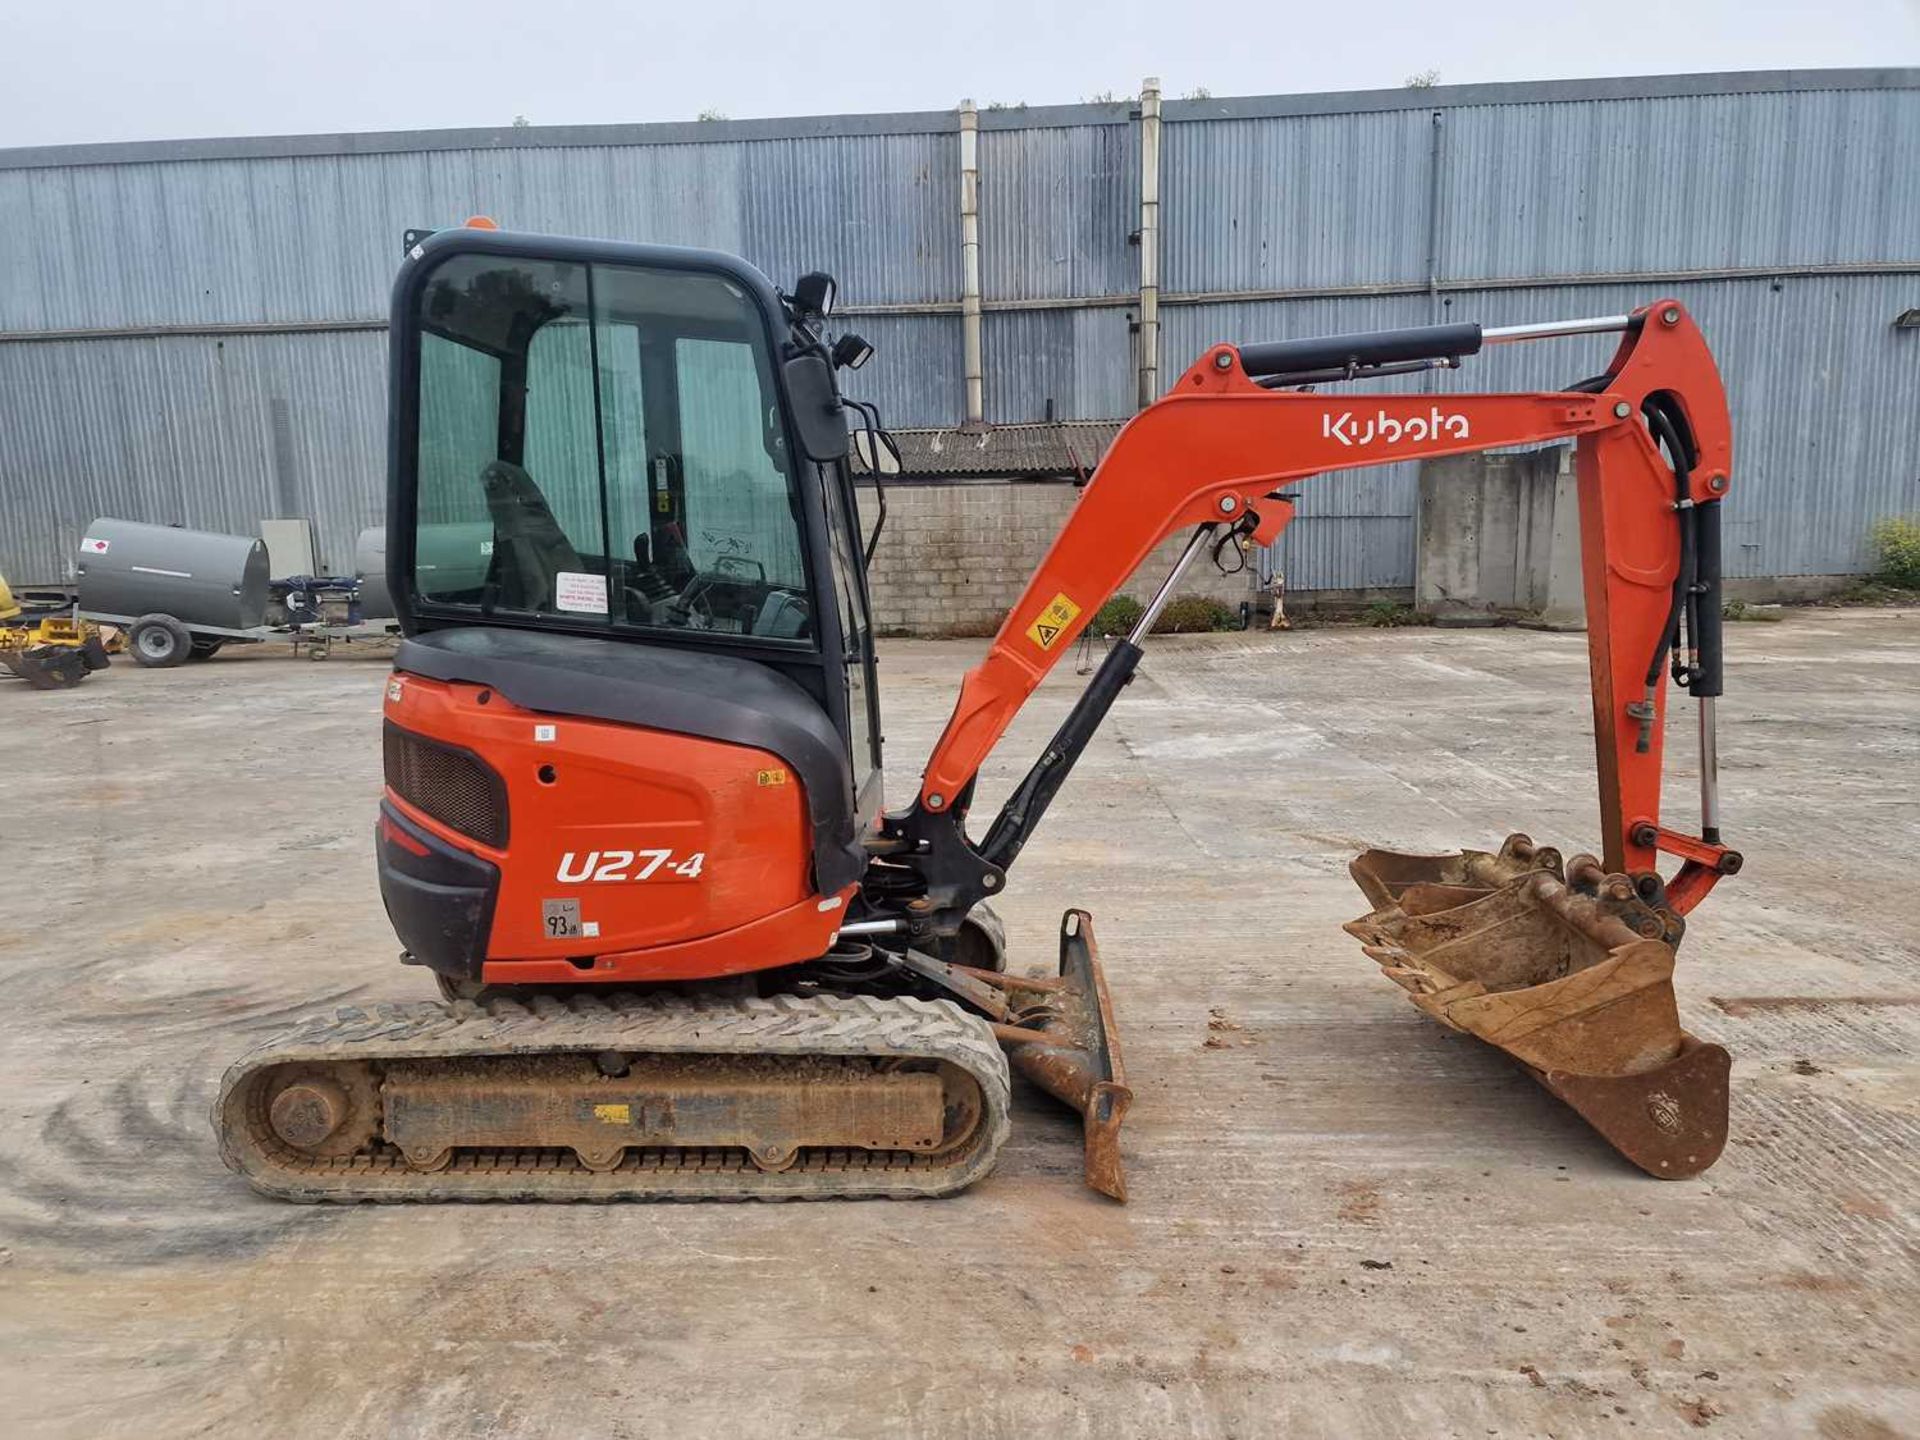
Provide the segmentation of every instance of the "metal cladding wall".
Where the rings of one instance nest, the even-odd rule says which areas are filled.
[[[1687,81],[1617,81],[1541,88],[1520,104],[1482,88],[1377,98],[1400,104],[1365,113],[1243,115],[1254,103],[1170,107],[1162,197],[1168,290],[1189,297],[1266,290],[1267,298],[1163,306],[1163,353],[1175,368],[1210,343],[1467,320],[1492,325],[1626,311],[1657,298],[1679,298],[1696,313],[1724,370],[1736,425],[1735,490],[1728,506],[1728,574],[1745,577],[1834,574],[1865,569],[1871,521],[1920,508],[1920,332],[1894,329],[1893,318],[1920,302],[1920,78],[1910,71],[1858,77],[1864,88],[1820,89],[1840,77],[1788,77],[1788,89],[1740,90],[1741,77],[1698,77],[1728,84],[1725,93],[1645,93]],[[1404,465],[1323,477],[1302,485],[1298,517],[1275,558],[1294,588],[1402,586],[1412,583],[1415,467]],[[1552,389],[1602,369],[1612,342],[1593,339],[1493,349],[1455,373],[1376,389]],[[1213,107],[1243,112],[1218,119],[1193,118]]]
[[[855,327],[879,347],[855,386],[900,426],[956,425],[964,416],[959,118],[952,113],[749,122],[290,138],[0,151],[0,568],[22,580],[58,579],[83,525],[96,514],[249,533],[268,515],[313,515],[331,565],[346,568],[356,532],[380,519],[384,468],[384,299],[404,230],[484,212],[511,228],[706,245],[743,254],[783,284],[810,267],[836,272]],[[1726,372],[1738,430],[1728,569],[1740,577],[1840,573],[1863,569],[1870,521],[1920,507],[1920,331],[1891,324],[1920,298],[1920,71],[1892,70],[1647,78],[1166,103],[1160,159],[1160,383],[1168,386],[1207,344],[1470,318],[1491,324],[1619,311],[1671,294],[1696,310]],[[1122,103],[982,112],[979,122],[982,337],[987,422],[1112,418],[1130,412],[1136,388],[1143,132],[1136,105]],[[1414,477],[1403,465],[1312,480],[1278,559],[1295,589],[1412,583]],[[1434,388],[1556,387],[1600,367],[1604,341],[1499,348]]]

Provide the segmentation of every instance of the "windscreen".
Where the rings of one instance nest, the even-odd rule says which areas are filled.
[[[730,634],[799,646],[813,641],[800,515],[763,318],[751,297],[724,275],[467,254],[437,267],[418,301],[419,370],[414,581],[418,601],[489,617]]]

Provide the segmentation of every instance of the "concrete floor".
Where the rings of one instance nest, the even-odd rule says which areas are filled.
[[[320,664],[249,652],[166,673],[120,665],[67,694],[0,682],[7,755],[0,801],[9,877],[0,901],[0,1424],[16,1437],[292,1436],[1602,1436],[1713,1433],[1862,1440],[1916,1433],[1920,999],[1920,615],[1815,611],[1734,629],[1723,739],[1729,832],[1749,866],[1695,914],[1678,980],[1687,1024],[1734,1051],[1733,1144],[1703,1179],[1661,1184],[1631,1169],[1502,1058],[1420,1017],[1337,928],[1363,908],[1343,866],[1365,844],[1492,847],[1511,828],[1575,850],[1596,839],[1582,639],[1528,632],[1322,631],[1161,641],[1019,867],[1003,906],[1020,966],[1049,964],[1061,908],[1095,911],[1138,1097],[1125,1137],[1134,1201],[1121,1209],[1079,1188],[1075,1119],[1029,1091],[998,1172],[951,1201],[800,1206],[293,1208],[256,1198],[218,1164],[205,1115],[218,1076],[235,1053],[293,1019],[339,1002],[424,995],[425,978],[396,966],[369,859],[383,658],[350,652]],[[888,645],[883,664],[897,795],[906,793],[977,643]],[[1075,682],[1065,674],[1032,704],[983,788],[992,800],[1059,720]],[[1691,821],[1691,780],[1679,756],[1673,815]]]

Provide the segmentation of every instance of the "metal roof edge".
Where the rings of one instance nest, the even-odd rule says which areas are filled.
[[[1560,102],[1664,98],[1757,93],[1920,89],[1920,67],[1876,67],[1667,74],[1468,84],[1270,96],[1164,101],[1162,111],[1166,123],[1342,114],[1411,109],[1425,110]]]
[[[953,110],[625,124],[475,128],[109,142],[0,149],[0,171],[107,165],[443,152],[688,144],[791,139],[958,133],[958,113]],[[1631,76],[1164,101],[1163,118],[1170,123],[1496,105],[1796,91],[1920,90],[1920,67],[1883,67]],[[980,128],[989,131],[1129,123],[1138,107],[1132,98],[1110,102],[980,109]]]
[[[113,142],[0,149],[0,170],[213,160],[330,157],[429,152],[527,150],[605,146],[669,145],[763,140],[958,133],[958,112],[946,111],[754,119],[559,126],[525,126]]]

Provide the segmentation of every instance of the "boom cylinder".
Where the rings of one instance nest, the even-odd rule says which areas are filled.
[[[1013,862],[1121,691],[1129,684],[1143,656],[1142,645],[1177,584],[1217,527],[1210,524],[1198,526],[1168,575],[1152,597],[1126,639],[1115,644],[1036,763],[1009,798],[979,848],[982,858],[1003,869]]]

